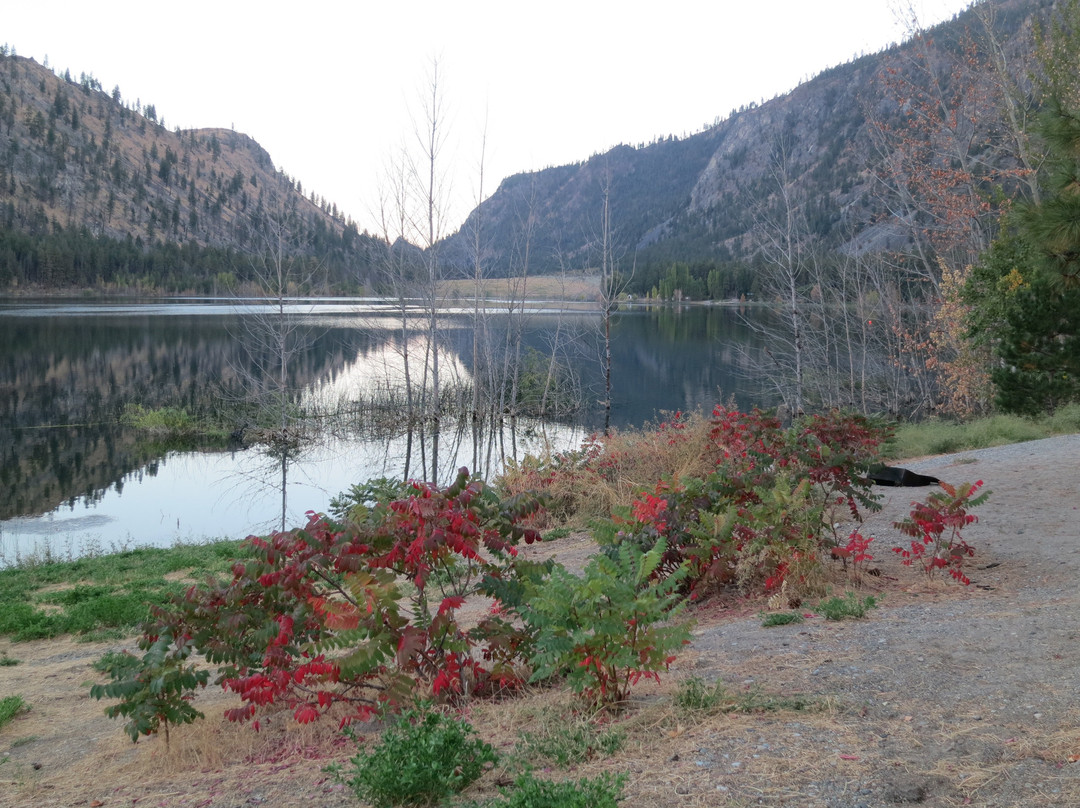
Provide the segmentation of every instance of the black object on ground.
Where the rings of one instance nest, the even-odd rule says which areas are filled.
[[[941,482],[938,478],[913,472],[907,469],[896,467],[882,466],[870,471],[868,478],[874,485],[901,487],[913,487],[937,485]]]

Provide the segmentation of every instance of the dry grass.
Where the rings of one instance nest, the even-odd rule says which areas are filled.
[[[630,504],[641,491],[654,491],[660,479],[678,480],[685,477],[704,476],[712,470],[711,423],[706,417],[695,413],[677,419],[678,428],[673,428],[674,415],[636,430],[614,430],[591,455],[587,449],[581,455],[528,459],[510,467],[496,482],[509,495],[542,489],[551,497],[538,527],[558,525],[584,527],[594,519],[610,516],[614,507]],[[548,476],[553,468],[558,472]]]
[[[529,301],[553,301],[595,303],[599,290],[599,275],[581,272],[558,275],[543,275],[531,276],[524,282],[519,278],[507,279],[497,278],[484,279],[481,283],[481,298],[487,300],[500,300],[512,297]],[[451,299],[473,300],[475,292],[475,281],[470,279],[442,281],[439,288],[443,295]]]

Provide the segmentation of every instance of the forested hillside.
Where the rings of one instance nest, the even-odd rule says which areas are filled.
[[[357,290],[370,281],[368,269],[381,243],[361,232],[333,203],[305,190],[300,182],[275,169],[269,154],[247,135],[224,129],[170,130],[154,105],[125,100],[118,86],[107,93],[92,75],[60,75],[4,47],[0,52],[0,289],[35,290],[81,287],[126,291],[219,292],[237,288],[258,291],[259,262],[284,237],[290,253],[307,264],[296,276],[307,291]]]
[[[902,45],[831,68],[782,97],[734,111],[711,128],[683,139],[667,137],[648,144],[623,145],[579,163],[509,177],[449,241],[445,254],[450,262],[469,266],[479,226],[484,259],[493,273],[517,272],[527,239],[532,272],[599,265],[601,207],[609,198],[612,232],[622,273],[634,275],[627,290],[642,295],[659,291],[666,276],[672,283],[678,270],[687,274],[690,286],[680,285],[685,298],[721,297],[752,290],[755,274],[746,268],[761,258],[762,233],[787,215],[786,206],[798,212],[799,225],[817,248],[845,252],[908,252],[925,259],[944,243],[947,229],[963,226],[989,233],[1003,199],[1026,193],[1025,116],[1031,117],[1032,21],[1047,19],[1053,0],[994,0],[980,3],[950,21],[916,34]],[[988,242],[982,238],[963,247],[968,259]]]

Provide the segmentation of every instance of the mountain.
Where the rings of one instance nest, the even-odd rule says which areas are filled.
[[[310,290],[356,288],[367,282],[366,269],[382,244],[359,231],[335,205],[313,194],[305,195],[301,183],[276,169],[269,154],[252,137],[225,129],[168,130],[153,105],[127,104],[117,87],[107,94],[92,75],[60,76],[35,61],[6,52],[0,50],[0,289],[68,286],[133,287],[173,291],[210,291],[222,283],[253,283],[251,256],[266,252],[268,240],[281,234],[275,224],[287,224],[293,252],[310,260],[319,270],[307,284]]]
[[[717,125],[683,139],[669,137],[635,147],[623,144],[580,163],[511,176],[469,216],[463,227],[442,245],[451,266],[472,267],[476,228],[480,227],[484,263],[494,274],[519,269],[527,234],[531,272],[596,266],[604,194],[608,195],[614,239],[621,246],[623,266],[691,262],[708,265],[750,261],[755,254],[759,221],[776,215],[780,186],[794,199],[816,245],[850,252],[902,248],[912,240],[912,211],[899,211],[889,195],[887,171],[899,148],[917,153],[910,141],[922,138],[924,151],[947,148],[941,139],[971,136],[967,154],[923,158],[947,173],[957,159],[971,159],[980,195],[994,185],[1010,193],[1018,175],[1016,157],[1007,150],[1001,120],[1001,77],[992,70],[996,46],[1016,69],[1008,80],[1023,85],[1022,65],[1030,52],[1031,19],[1051,9],[1053,0],[994,0],[975,7],[907,42],[829,69],[783,96],[733,112]],[[971,115],[971,132],[934,132],[919,119],[918,94],[938,98],[947,115]],[[988,42],[983,19],[989,20],[996,40]]]
[[[605,197],[618,267],[635,267],[633,293],[648,294],[677,263],[697,287],[690,297],[746,292],[753,283],[763,227],[795,212],[807,244],[846,255],[885,251],[915,252],[926,266],[946,249],[964,263],[985,248],[1003,200],[1023,194],[1033,175],[1018,117],[1007,121],[1006,106],[1030,90],[1031,22],[1065,0],[987,0],[904,43],[825,71],[786,95],[733,112],[714,126],[691,136],[616,147],[582,162],[509,176],[438,249],[448,276],[471,274],[479,229],[482,268],[490,276],[596,267]],[[297,291],[346,292],[376,287],[377,268],[421,252],[407,244],[388,262],[386,243],[360,231],[342,212],[275,167],[269,154],[248,136],[223,129],[168,130],[154,107],[128,103],[117,88],[107,94],[93,77],[62,74],[0,50],[0,290],[82,286],[123,290],[215,292],[225,287],[258,291],[257,262],[287,222],[291,255],[305,260]],[[705,282],[715,269],[724,277]]]

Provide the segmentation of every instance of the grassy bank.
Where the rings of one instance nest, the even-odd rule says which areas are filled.
[[[230,569],[232,560],[241,556],[241,543],[236,540],[196,545],[184,545],[171,548],[142,548],[111,555],[48,563],[26,560],[18,566],[0,570],[0,633],[17,641],[55,637],[64,634],[76,634],[88,641],[118,638],[128,635],[147,616],[149,604],[164,604],[172,594],[179,593],[209,575],[224,574]]]
[[[897,427],[895,439],[890,444],[890,459],[901,459],[968,451],[1068,434],[1080,433],[1080,405],[1072,404],[1061,408],[1052,415],[1034,419],[1011,415],[996,415],[961,423],[931,420],[915,424],[904,424]]]

